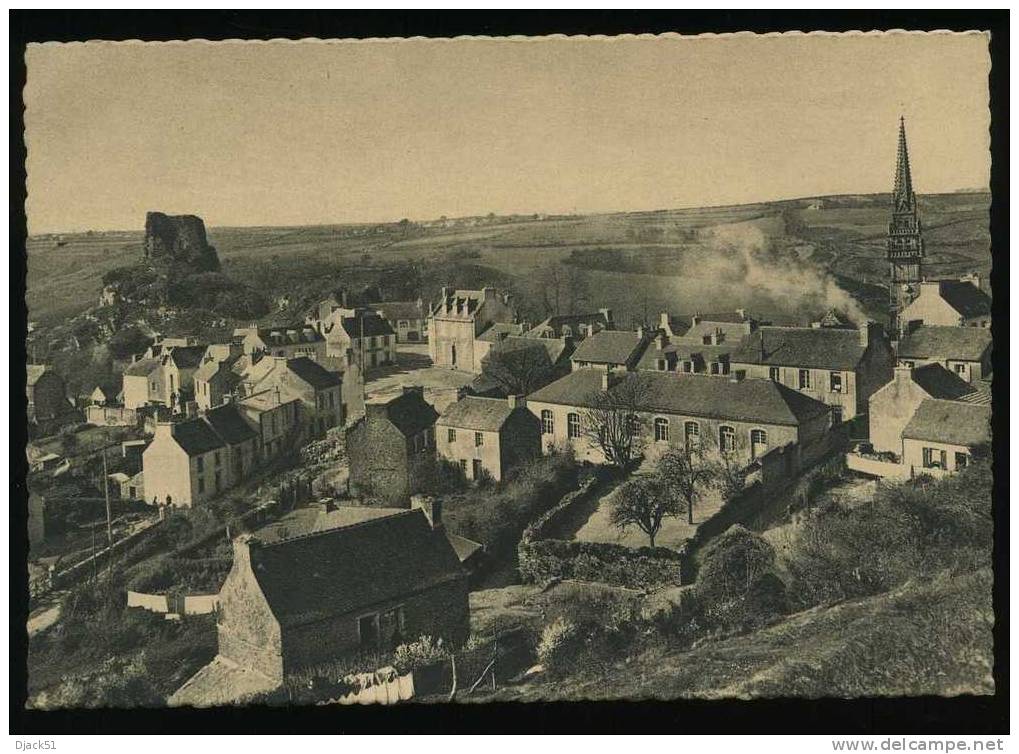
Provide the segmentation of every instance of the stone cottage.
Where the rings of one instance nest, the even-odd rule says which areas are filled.
[[[991,359],[993,347],[992,335],[989,328],[958,327],[931,325],[911,326],[908,333],[899,344],[897,349],[898,363],[903,366],[918,366],[929,363],[939,363],[971,384],[975,384],[991,373],[992,365]]]
[[[400,395],[384,402],[366,403],[364,416],[347,429],[345,441],[350,468],[350,486],[353,493],[388,506],[408,507],[422,470],[434,462],[435,446],[435,422],[439,415],[424,398],[422,387],[403,387]]]
[[[426,634],[458,646],[469,634],[468,576],[442,527],[441,508],[429,503],[423,507],[271,543],[263,543],[247,534],[234,542],[234,563],[220,593],[217,630],[219,656],[242,668],[256,672],[278,686],[295,671],[328,663],[362,652],[383,652]]]
[[[429,316],[429,353],[435,367],[480,372],[480,360],[474,353],[475,339],[495,323],[512,323],[516,321],[517,315],[511,295],[489,287],[478,290],[459,289],[453,290],[443,286],[440,300],[431,308]]]
[[[506,399],[465,396],[445,409],[436,422],[436,448],[439,456],[458,465],[467,479],[477,480],[486,474],[496,481],[503,479],[507,471],[518,464],[541,454],[540,427],[537,418],[526,409],[526,403],[521,397],[511,396]]]
[[[991,324],[991,298],[981,289],[979,276],[968,275],[956,280],[944,280],[924,281],[919,284],[919,294],[900,314],[900,320],[905,328],[911,323],[940,326],[969,327],[989,328]]]

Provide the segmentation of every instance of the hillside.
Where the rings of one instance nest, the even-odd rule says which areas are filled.
[[[888,215],[888,195],[825,197],[817,210],[808,199],[727,207],[572,217],[487,217],[426,226],[413,223],[277,228],[209,228],[209,239],[218,251],[225,273],[272,296],[292,294],[295,282],[329,280],[336,286],[386,275],[387,268],[412,262],[427,269],[470,260],[495,280],[517,288],[523,299],[533,293],[532,272],[552,261],[574,266],[584,281],[589,307],[613,307],[622,322],[667,308],[684,312],[745,306],[773,318],[804,319],[826,304],[846,304],[845,294],[825,277],[834,274],[871,315],[882,315],[883,292],[865,286],[884,283],[884,236]],[[97,300],[105,271],[135,262],[143,239],[141,232],[96,232],[30,238],[27,245],[29,319],[45,325],[79,313]],[[990,270],[987,193],[962,193],[920,197],[920,205],[927,232],[930,275],[949,275],[973,269],[984,274]],[[420,294],[430,298],[438,281],[422,280]],[[798,293],[795,305],[788,301],[791,288]]]

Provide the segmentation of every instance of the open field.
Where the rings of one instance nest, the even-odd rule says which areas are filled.
[[[883,240],[888,218],[887,196],[826,197],[822,209],[807,209],[808,199],[727,207],[555,218],[495,218],[455,227],[383,226],[316,226],[285,228],[209,228],[210,242],[216,247],[226,273],[275,297],[329,284],[361,283],[368,272],[384,279],[392,265],[411,263],[424,270],[416,287],[424,298],[434,297],[443,277],[469,266],[473,269],[450,283],[465,285],[483,279],[515,288],[523,299],[539,284],[533,272],[550,262],[565,262],[576,268],[585,284],[587,308],[611,307],[622,325],[667,308],[674,312],[745,307],[773,319],[807,319],[827,303],[823,280],[832,272],[856,282],[884,283]],[[83,233],[31,238],[27,243],[29,320],[53,325],[95,304],[104,271],[140,260],[142,232]],[[920,197],[932,276],[972,270],[989,273],[988,194],[962,193]],[[771,284],[769,277],[794,277],[800,274],[814,275],[804,305],[791,307],[783,287]]]

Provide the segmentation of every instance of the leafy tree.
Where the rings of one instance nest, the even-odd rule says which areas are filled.
[[[582,424],[582,430],[587,438],[601,449],[607,462],[624,472],[629,471],[642,452],[647,441],[640,413],[646,405],[648,390],[647,380],[639,374],[628,374],[617,384],[594,395],[591,400],[591,406],[585,413]]]
[[[655,472],[665,490],[679,501],[686,510],[689,524],[694,524],[693,513],[695,505],[712,482],[714,478],[713,470],[696,451],[673,447],[662,454],[657,463]]]
[[[635,476],[623,484],[617,489],[610,514],[611,523],[622,531],[632,526],[636,526],[648,536],[651,548],[655,546],[655,539],[665,517],[679,515],[682,511],[681,499],[666,489],[660,477],[656,475]]]
[[[137,327],[131,327],[115,332],[108,343],[110,354],[115,358],[121,360],[127,359],[134,355],[142,352],[154,341]]]

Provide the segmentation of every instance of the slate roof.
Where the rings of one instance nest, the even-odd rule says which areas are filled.
[[[987,328],[920,325],[898,344],[898,357],[907,359],[916,358],[945,360],[980,361],[992,342],[991,331]]]
[[[418,434],[434,424],[439,415],[432,405],[425,401],[419,393],[412,391],[401,394],[383,404],[386,414],[389,419],[405,437],[411,437]]]
[[[514,409],[510,408],[508,402],[503,399],[472,396],[467,396],[449,405],[439,417],[436,423],[443,426],[480,431],[499,431],[510,416],[514,410],[527,410],[522,408]]]
[[[834,328],[802,328],[765,326],[749,335],[743,346],[733,353],[731,360],[734,364],[742,363],[852,371],[856,369],[866,349],[860,342],[860,331]],[[762,339],[764,344],[762,357]]]
[[[340,385],[342,380],[339,374],[329,371],[313,360],[306,357],[299,357],[287,360],[287,368],[304,382],[316,389],[324,389]]]
[[[947,303],[961,315],[967,318],[991,315],[991,299],[986,293],[969,281],[946,280],[939,282],[939,291],[942,298]]]
[[[934,362],[920,367],[914,368],[911,372],[911,379],[933,398],[952,400],[960,399],[976,391],[971,385],[954,373],[948,370],[939,363]]]
[[[172,430],[173,437],[189,456],[201,455],[226,446],[223,441],[204,418],[199,417],[175,424]]]
[[[574,353],[573,360],[578,361],[605,364],[626,364],[637,358],[642,348],[646,345],[646,341],[636,332],[603,330],[588,337],[581,342]]]
[[[199,366],[206,350],[206,346],[202,345],[195,346],[177,346],[172,348],[168,353],[168,357],[178,368],[185,369],[193,369]]]
[[[392,301],[376,303],[369,305],[374,309],[380,311],[385,318],[390,321],[423,319],[427,318],[427,310],[423,302],[413,301]]]
[[[477,340],[494,343],[499,343],[503,338],[500,336],[519,336],[523,334],[523,326],[513,323],[499,323],[497,322],[488,327],[483,333],[477,336]]]
[[[555,365],[565,354],[574,350],[574,346],[560,338],[539,338],[523,336],[508,336],[492,347],[483,362],[491,355],[495,355],[527,350],[532,348],[545,349],[550,365]]]
[[[545,333],[550,329],[553,333],[553,337],[557,338],[562,336],[564,326],[570,326],[572,337],[578,337],[582,335],[580,326],[585,325],[602,329],[609,329],[613,322],[607,318],[603,312],[550,316],[530,330],[526,334],[532,337],[546,337]]]
[[[388,321],[374,312],[360,312],[354,316],[342,317],[342,328],[350,338],[370,337],[395,334]]]
[[[205,413],[205,418],[219,436],[228,444],[237,444],[248,440],[257,437],[257,433],[242,417],[236,405],[232,404],[226,404],[209,410]]]
[[[715,346],[678,342],[670,343],[660,350],[656,346],[653,340],[638,363],[638,369],[651,371],[658,370],[657,361],[664,358],[668,363],[673,364],[679,361],[693,361],[700,364],[727,360],[730,355],[740,347],[740,343],[725,343]]]
[[[294,626],[354,612],[369,606],[397,599],[464,576],[459,557],[442,530],[433,530],[422,510],[411,510],[270,544],[251,546],[252,569],[272,612],[282,626]]]
[[[956,401],[928,399],[921,402],[901,434],[904,439],[911,439],[971,447],[990,440],[990,406]]]
[[[258,328],[257,335],[266,345],[285,345],[320,342],[325,338],[312,326],[305,324],[294,324],[268,328]]]
[[[124,371],[125,376],[147,376],[160,366],[160,361],[155,358],[145,358],[137,361],[128,366]]]
[[[677,373],[642,372],[625,374],[625,380],[642,379],[647,386],[644,411],[783,425],[796,425],[831,410],[826,405],[776,382],[764,379],[745,379],[738,381],[717,376]],[[591,397],[601,392],[603,374],[595,370],[579,369],[529,395],[528,401],[581,407],[590,405]]]

